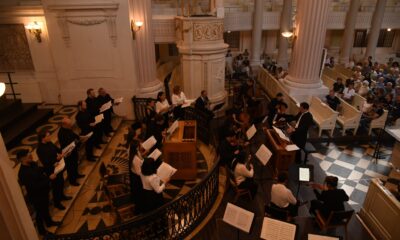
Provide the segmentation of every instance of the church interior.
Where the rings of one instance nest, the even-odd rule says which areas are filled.
[[[329,240],[400,240],[400,230],[397,224],[400,217],[400,0],[63,0],[1,0],[0,5],[0,238],[17,240],[146,239]]]

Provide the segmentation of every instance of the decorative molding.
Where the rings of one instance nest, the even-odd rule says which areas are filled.
[[[67,48],[70,47],[70,37],[69,24],[73,24],[77,25],[88,26],[101,24],[105,22],[107,24],[108,34],[112,44],[115,48],[117,45],[116,16],[116,11],[118,10],[119,4],[117,3],[92,3],[88,4],[78,4],[56,5],[49,5],[47,8],[56,12],[59,26],[61,30],[64,41]]]
[[[223,28],[224,30],[223,22],[194,22],[193,25],[193,40],[196,41],[210,41],[219,40],[223,39]]]

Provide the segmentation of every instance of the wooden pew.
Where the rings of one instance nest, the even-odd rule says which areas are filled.
[[[372,120],[369,126],[368,136],[369,135],[370,135],[372,131],[372,129],[376,129],[379,128],[383,129],[388,116],[388,110],[384,110],[384,112],[379,118]]]
[[[353,98],[352,102],[352,106],[353,106],[358,110],[362,111],[362,108],[363,106],[366,101],[366,99],[360,95],[356,93]]]
[[[333,70],[338,72],[339,73],[343,75],[347,78],[351,78],[353,74],[353,71],[351,69],[344,67],[346,66],[340,65],[335,65],[335,68],[334,66]]]
[[[325,74],[323,74],[322,77],[323,84],[327,87],[328,87],[329,90],[333,89],[333,86],[336,81]]]
[[[330,131],[330,135],[332,138],[335,127],[336,121],[338,116],[338,112],[337,112],[332,109],[326,104],[321,101],[318,97],[312,96],[310,104],[310,111],[316,124],[318,125],[319,129],[318,137],[320,137],[322,132],[322,130],[328,130]]]
[[[354,129],[353,135],[355,135],[359,126],[362,113],[360,110],[358,110],[353,106],[348,103],[344,100],[340,98],[341,104],[339,114],[337,120],[339,124],[342,128],[343,129],[342,134],[344,137],[346,129]]]
[[[259,83],[262,88],[267,94],[270,99],[275,98],[276,94],[280,92],[283,94],[284,102],[288,104],[288,108],[287,110],[288,114],[296,115],[298,113],[299,109],[299,104],[295,99],[291,97],[282,84],[264,68],[260,68],[258,77],[257,82]]]

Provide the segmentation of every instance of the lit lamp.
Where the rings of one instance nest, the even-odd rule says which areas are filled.
[[[144,23],[141,21],[136,21],[132,20],[131,23],[131,28],[134,41],[136,37],[136,32],[140,31],[142,26],[143,26]]]
[[[25,26],[25,27],[29,32],[35,36],[36,40],[40,43],[42,41],[41,36],[43,23],[41,22],[34,21]]]
[[[290,31],[284,31],[286,32],[282,32],[281,35],[287,39],[289,43],[292,43],[295,37],[294,33]]]
[[[0,83],[0,98],[5,92],[5,87],[6,89],[5,83],[1,82]]]

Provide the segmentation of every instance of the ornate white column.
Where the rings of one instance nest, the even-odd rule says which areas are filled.
[[[345,27],[343,37],[341,44],[340,55],[339,62],[343,64],[348,65],[353,45],[353,42],[355,26],[360,5],[360,0],[351,0],[349,9],[347,13],[346,18]]]
[[[321,61],[325,37],[329,5],[331,0],[298,0],[297,9],[296,24],[297,24],[289,71],[289,73],[285,80],[286,86],[290,93],[294,95],[318,95],[327,93],[328,89],[323,85],[319,75],[322,62]]]
[[[255,0],[253,15],[252,37],[252,48],[250,60],[251,60],[251,64],[252,66],[259,65],[260,63],[261,47],[262,33],[263,13],[264,11],[263,6],[264,8],[263,0]]]
[[[267,30],[265,33],[265,52],[273,58],[273,55],[276,49],[277,36],[279,31],[275,30]]]
[[[215,11],[216,15],[216,17],[220,18],[224,18],[224,0],[213,0],[209,1],[211,2],[211,7],[212,11]]]
[[[277,60],[277,64],[283,67],[283,69],[287,69],[288,67],[288,52],[287,54],[288,46],[288,42],[286,38],[281,35],[281,33],[287,31],[291,31],[292,29],[291,25],[292,23],[291,19],[292,15],[292,0],[284,0],[283,5],[280,21],[279,43],[279,47]]]
[[[367,58],[372,55],[373,59],[375,58],[375,53],[381,27],[383,18],[384,16],[385,8],[387,0],[377,0],[375,9],[371,22],[371,28],[368,35],[368,41],[366,50],[365,54],[365,58]]]
[[[200,94],[202,90],[206,90],[211,103],[213,105],[225,102],[226,98],[225,83],[225,56],[228,46],[223,39],[223,18],[211,17],[176,17],[176,32],[177,46],[179,50],[182,69],[181,74],[181,79],[183,79],[183,90],[188,99],[192,99],[197,98]]]
[[[133,0],[132,3],[133,19],[131,20],[138,21],[142,21],[143,25],[140,30],[135,32],[134,48],[136,60],[140,90],[139,91],[138,96],[143,97],[153,97],[155,98],[158,91],[162,90],[163,86],[162,79],[157,79],[156,74],[156,66],[155,51],[154,38],[152,26],[152,13],[151,2],[153,1],[147,0]]]

